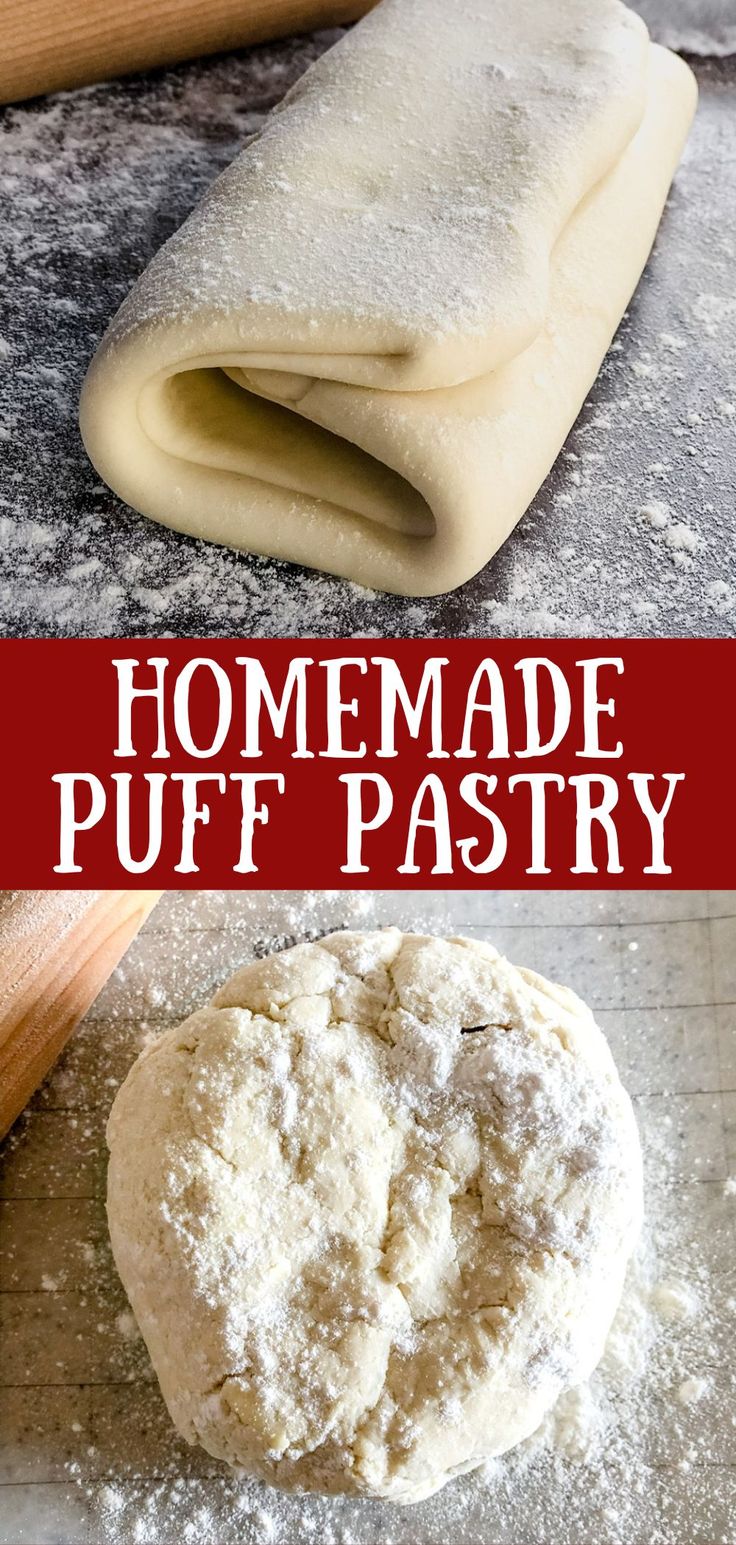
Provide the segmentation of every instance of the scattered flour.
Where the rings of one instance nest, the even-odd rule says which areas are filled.
[[[689,563],[692,557],[702,546],[702,540],[698,533],[685,522],[673,519],[673,511],[670,505],[661,500],[654,500],[640,507],[637,515],[669,552],[675,564]]]
[[[710,1388],[710,1382],[707,1378],[699,1377],[689,1377],[682,1381],[678,1387],[676,1393],[678,1401],[684,1405],[692,1405],[702,1400]]]
[[[115,1322],[118,1333],[126,1340],[134,1340],[139,1338],[140,1334],[133,1314],[128,1310],[123,1310],[116,1318]]]
[[[698,1310],[698,1301],[686,1283],[664,1281],[655,1286],[651,1294],[651,1304],[655,1311],[664,1321],[674,1322],[691,1317]]]
[[[661,501],[655,501],[641,507],[639,514],[653,529],[660,530],[668,526],[671,516],[671,512],[668,506]]]
[[[677,522],[666,531],[664,539],[668,546],[677,552],[684,552],[692,554],[698,548],[700,539],[696,533],[683,522]]]

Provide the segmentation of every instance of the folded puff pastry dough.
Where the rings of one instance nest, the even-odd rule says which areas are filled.
[[[617,0],[385,0],[311,68],[149,266],[115,318],[92,364],[82,393],[81,426],[88,453],[104,479],[136,510],[191,535],[320,568],[380,589],[413,595],[449,591],[482,568],[518,521],[551,465],[584,400],[645,263],[695,106],[695,79],[681,59],[650,43],[643,23]]]

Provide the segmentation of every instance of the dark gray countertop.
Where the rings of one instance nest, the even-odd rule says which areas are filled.
[[[0,629],[10,635],[477,635],[734,635],[736,619],[735,484],[736,454],[736,58],[694,61],[702,92],[700,110],[649,266],[590,399],[550,477],[497,558],[461,591],[428,601],[395,599],[282,563],[240,555],[169,532],[130,512],[99,482],[85,458],[76,427],[76,404],[84,370],[104,327],[137,274],[282,93],[335,34],[322,34],[4,109],[0,117],[0,185],[4,207],[0,238],[8,266],[0,325],[0,448],[7,466],[0,487]]]

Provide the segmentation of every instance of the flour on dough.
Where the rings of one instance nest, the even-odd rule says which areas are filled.
[[[175,1424],[188,1440],[276,1486],[415,1502],[531,1434],[561,1392],[585,1381],[601,1356],[640,1224],[642,1183],[636,1125],[604,1038],[576,996],[510,964],[487,943],[417,936],[388,929],[366,934],[342,932],[247,965],[202,1009],[143,1052],[117,1095],[109,1121],[109,1220],[115,1258]]]

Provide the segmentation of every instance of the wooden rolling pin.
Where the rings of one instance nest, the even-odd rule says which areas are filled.
[[[158,891],[0,892],[0,1136],[4,1135],[42,1080],[76,1026],[101,989],[162,893]]]
[[[18,0],[0,0],[0,102],[11,102],[39,94],[77,86],[202,55],[235,48],[296,32],[353,21],[369,9],[376,0],[121,0]]]

